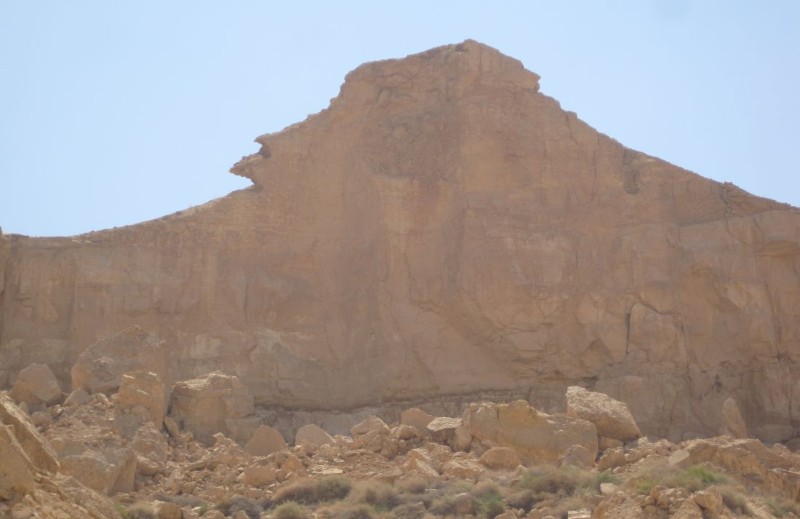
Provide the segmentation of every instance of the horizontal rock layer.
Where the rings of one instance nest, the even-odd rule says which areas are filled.
[[[471,40],[401,59],[367,64],[351,72],[329,108],[279,133],[257,138],[262,150],[240,161],[231,171],[251,179],[255,186],[198,207],[143,224],[68,238],[32,238],[0,234],[0,386],[11,386],[18,371],[33,362],[46,363],[67,388],[70,368],[83,350],[136,324],[164,339],[168,383],[218,370],[237,374],[261,406],[330,411],[480,393],[527,395],[532,402],[578,384],[625,401],[644,433],[677,439],[720,431],[722,402],[733,396],[752,434],[768,441],[796,436],[800,425],[800,212],[795,208],[752,196],[731,185],[717,183],[625,147],[593,129],[538,91],[538,77],[516,61]]]

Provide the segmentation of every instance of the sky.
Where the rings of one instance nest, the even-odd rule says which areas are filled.
[[[514,57],[541,76],[541,90],[595,128],[626,145],[718,181],[731,182],[754,194],[800,206],[800,2],[793,0],[592,0],[337,2],[139,0],[135,2],[0,0],[0,226],[4,232],[41,236],[64,236],[141,222],[201,204],[247,186],[250,182],[227,172],[242,156],[257,152],[255,136],[278,131],[328,106],[348,72],[366,61],[398,57],[473,38]]]

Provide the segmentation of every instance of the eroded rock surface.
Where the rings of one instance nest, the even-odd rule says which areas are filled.
[[[197,377],[216,369],[236,374],[261,406],[329,411],[470,394],[525,395],[543,409],[556,410],[567,385],[582,385],[626,402],[643,433],[676,440],[720,431],[722,402],[733,396],[753,436],[769,441],[792,438],[800,423],[800,212],[795,208],[749,195],[732,185],[717,183],[630,149],[596,131],[539,91],[538,77],[519,62],[477,42],[466,41],[397,60],[368,63],[351,72],[329,108],[284,131],[257,138],[262,150],[241,160],[232,171],[253,180],[254,186],[193,209],[134,226],[59,239],[0,235],[0,387],[12,384],[14,375],[33,361],[50,365],[66,389],[70,367],[88,347],[136,324],[164,339],[168,383]]]

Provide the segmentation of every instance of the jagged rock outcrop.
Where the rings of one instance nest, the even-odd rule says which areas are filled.
[[[67,388],[70,368],[86,348],[135,324],[164,339],[168,385],[219,369],[238,376],[260,406],[329,411],[488,393],[524,397],[545,411],[563,409],[563,390],[570,385],[582,385],[626,402],[643,433],[676,439],[720,431],[722,402],[735,398],[753,436],[773,442],[797,435],[800,424],[800,213],[798,209],[750,195],[729,184],[717,183],[630,149],[593,129],[539,91],[538,77],[516,60],[469,40],[405,58],[366,64],[351,72],[329,108],[277,134],[259,136],[260,151],[240,161],[231,171],[253,180],[254,186],[196,208],[138,225],[63,239],[0,235],[0,387],[11,385],[18,370],[34,362],[49,364]]]

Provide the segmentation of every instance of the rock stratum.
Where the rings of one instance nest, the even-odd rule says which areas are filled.
[[[565,388],[576,384],[626,402],[642,433],[678,440],[717,433],[724,427],[723,404],[730,398],[737,403],[751,435],[766,441],[783,441],[800,434],[800,210],[704,178],[626,147],[593,129],[539,91],[538,77],[517,61],[477,42],[467,41],[403,58],[366,64],[351,72],[330,107],[283,131],[259,137],[260,151],[241,160],[231,171],[252,180],[253,186],[198,207],[137,225],[62,239],[0,235],[0,387],[10,387],[21,370],[34,362],[50,366],[63,390],[71,389],[70,370],[83,352],[135,325],[163,341],[165,383],[194,378],[215,370],[237,374],[258,407],[308,412],[347,412],[420,402],[432,406],[481,398],[524,399],[550,412],[565,409]]]

